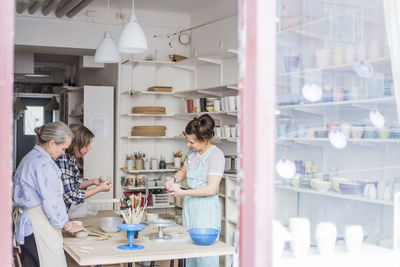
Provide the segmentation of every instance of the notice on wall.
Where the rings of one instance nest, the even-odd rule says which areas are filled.
[[[107,139],[108,137],[108,118],[103,114],[95,114],[92,116],[91,125],[91,130],[94,134],[96,139]]]

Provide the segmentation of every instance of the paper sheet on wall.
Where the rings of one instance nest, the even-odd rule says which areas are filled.
[[[95,114],[92,116],[91,125],[91,130],[94,134],[96,139],[107,139],[108,137],[108,126],[107,128],[108,122],[108,118],[103,114]]]

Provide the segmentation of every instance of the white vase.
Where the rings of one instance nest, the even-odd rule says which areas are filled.
[[[318,68],[322,68],[327,67],[330,65],[331,55],[331,50],[329,49],[318,49],[315,51],[315,55],[316,67]]]
[[[360,251],[362,243],[363,243],[363,229],[361,225],[349,225],[351,226],[346,226],[345,231],[345,241],[347,250],[351,253],[357,253]]]
[[[369,42],[368,53],[368,58],[371,59],[376,59],[380,57],[381,55],[381,51],[380,44],[378,40],[374,39],[375,40],[371,40],[370,44]]]
[[[356,57],[357,55],[357,60],[360,61],[367,59],[367,48],[365,44],[366,43],[361,43],[357,46]]]
[[[344,62],[347,63],[351,63],[355,61],[355,49],[354,45],[350,44],[347,44],[345,48],[344,58]]]
[[[321,223],[317,225],[316,230],[316,237],[318,249],[321,255],[324,256],[332,256],[334,252],[336,242],[337,230],[335,224],[325,222],[327,223]]]

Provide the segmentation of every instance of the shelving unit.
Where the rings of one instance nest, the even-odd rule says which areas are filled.
[[[238,111],[205,112],[193,113],[184,113],[183,98],[197,98],[234,96],[238,94],[236,75],[233,82],[226,81],[225,61],[235,60],[237,53],[237,48],[230,48],[211,53],[191,57],[187,59],[176,62],[154,61],[147,61],[131,59],[122,61],[121,68],[125,69],[125,76],[130,77],[131,81],[121,85],[120,100],[125,101],[125,110],[120,110],[119,116],[120,126],[119,137],[126,151],[135,151],[131,148],[139,143],[143,146],[153,144],[153,151],[175,144],[179,144],[183,147],[182,151],[186,151],[184,137],[180,136],[181,130],[192,117],[199,116],[207,113],[214,117],[219,126],[226,121],[228,125],[236,123]],[[164,123],[168,123],[166,136],[155,137],[147,136],[132,136],[128,135],[128,125],[150,125],[155,124],[160,125]],[[167,114],[132,114],[126,107],[144,98],[145,104],[140,101],[140,106],[149,105],[155,106],[159,103],[176,103],[171,108],[167,107]],[[236,154],[236,144],[238,140],[236,137],[220,138],[214,137],[213,142],[228,150],[228,154]],[[213,86],[202,86],[202,81],[198,79],[203,68],[219,69],[219,75],[215,72],[215,77],[211,78],[217,84]],[[233,232],[236,226],[223,218],[221,238],[233,240]],[[174,89],[172,93],[158,93],[144,91],[149,87],[155,85],[172,85]],[[145,71],[154,73],[155,80],[151,83],[146,84],[133,78],[136,71],[142,75]],[[166,77],[174,78],[172,76],[158,74],[166,69],[171,72],[176,71],[178,75],[175,80],[168,81]],[[186,77],[190,77],[190,82],[182,86],[177,86],[172,83],[179,81]],[[150,173],[154,170],[134,170],[129,172],[121,172],[132,174]],[[226,193],[220,193],[219,198],[223,203],[232,201],[227,199]],[[175,203],[176,213],[181,213],[182,206]],[[159,82],[157,77],[163,77],[165,82]],[[229,233],[225,234],[228,223]],[[236,205],[235,216],[237,215],[238,209]],[[120,165],[124,156],[126,155],[121,155]],[[233,207],[231,202],[228,207]],[[176,169],[170,169],[171,173]],[[231,186],[237,186],[234,182]]]
[[[275,218],[284,224],[292,217],[305,217],[310,220],[311,230],[311,239],[315,238],[315,228],[321,222],[329,221],[336,225],[339,236],[344,236],[344,230],[347,225],[359,224],[363,226],[364,235],[380,240],[393,238],[393,215],[394,205],[391,199],[395,193],[393,189],[398,182],[397,175],[400,166],[396,159],[400,157],[397,134],[399,126],[397,95],[398,89],[393,87],[391,58],[387,49],[384,12],[381,1],[370,2],[350,1],[325,1],[312,4],[306,0],[301,2],[301,11],[293,8],[294,1],[280,1],[278,7],[279,20],[278,24],[277,75],[277,103],[276,109],[278,136],[276,140],[276,161],[287,159],[293,162],[296,174],[291,177],[304,183],[312,179],[320,179],[328,182],[337,177],[347,178],[355,183],[362,180],[374,180],[389,193],[384,197],[380,194],[376,197],[366,198],[363,194],[341,194],[331,189],[327,192],[321,192],[304,185],[297,187],[295,182],[289,185],[289,179],[280,178],[279,173],[283,176],[285,170],[277,169],[278,178],[275,185]],[[323,266],[322,262],[314,255],[302,260],[291,261],[286,255],[282,259],[283,264],[274,264],[278,266]],[[329,131],[341,131],[345,136],[346,146],[339,149],[327,137]],[[306,84],[316,85],[322,92],[321,99],[313,103],[307,99]],[[377,128],[369,117],[372,110],[376,110],[384,117],[384,128]],[[366,64],[366,73],[362,74],[356,66],[362,62]],[[297,19],[297,23],[292,23],[291,19]],[[352,262],[356,265],[363,265],[356,261]],[[362,135],[357,138],[356,130]],[[374,50],[373,43],[379,48]]]

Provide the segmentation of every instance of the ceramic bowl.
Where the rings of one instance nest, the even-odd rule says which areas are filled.
[[[102,217],[98,219],[99,223],[99,225],[102,231],[109,233],[117,232],[118,230],[118,225],[122,224],[123,223],[123,219],[120,217]]]
[[[355,139],[359,139],[363,137],[364,130],[364,126],[352,126],[350,131],[351,135],[351,138]]]
[[[290,183],[293,187],[297,187],[298,189],[299,185],[299,179],[297,178],[292,178],[291,180],[290,178]]]
[[[361,194],[361,185],[357,183],[339,183],[339,187],[341,192],[341,194]]]
[[[311,187],[320,192],[326,192],[330,189],[331,185],[331,183],[332,182],[324,181],[321,179],[313,179],[310,181]]]
[[[332,186],[338,193],[342,193],[341,192],[339,184],[342,183],[352,183],[352,180],[348,179],[349,178],[336,177],[334,178],[332,178],[331,183],[332,181]]]
[[[210,245],[215,241],[218,236],[220,232],[220,230],[219,229],[207,228],[192,228],[187,231],[189,234],[192,240],[196,245],[205,246]]]
[[[361,191],[364,192],[364,189],[367,184],[373,184],[376,188],[378,184],[378,181],[374,180],[358,180],[356,181],[359,185],[360,183],[361,188]]]

